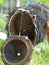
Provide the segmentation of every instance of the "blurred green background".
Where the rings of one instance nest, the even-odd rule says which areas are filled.
[[[28,65],[49,65],[49,45],[46,38],[42,41],[44,42],[39,43],[38,45],[34,47],[34,51],[32,55],[32,57],[29,63],[25,64]],[[0,32],[5,32],[3,33],[7,34],[6,27],[6,26],[8,19],[8,15],[9,17],[8,13],[13,10],[13,7],[14,9],[17,5],[18,0],[0,0]],[[37,4],[35,3],[40,3],[44,4],[49,7],[49,0],[19,0],[20,7],[21,6],[27,5],[26,4],[28,1],[32,1],[30,2]],[[4,40],[0,39],[0,51],[1,51],[1,47],[4,42]],[[4,65],[4,64],[1,59],[1,52],[0,53],[0,65]]]

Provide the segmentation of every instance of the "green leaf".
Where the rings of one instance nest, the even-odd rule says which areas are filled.
[[[0,48],[2,46],[3,42],[4,41],[0,39]]]
[[[1,26],[4,30],[6,26],[6,25],[5,21],[2,19],[0,19],[0,28]]]
[[[49,2],[49,0],[41,0],[41,4],[42,2],[43,4],[47,2]]]
[[[0,0],[0,4],[2,5],[3,4],[3,0]]]
[[[1,51],[0,53],[0,65],[4,65],[4,64],[1,58]]]

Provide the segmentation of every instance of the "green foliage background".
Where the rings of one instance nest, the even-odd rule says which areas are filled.
[[[39,3],[40,2],[42,4],[47,4],[45,5],[49,6],[49,0],[20,0],[22,5],[27,3],[29,1],[33,3]]]
[[[35,45],[34,51],[32,57],[32,58],[29,63],[29,64],[26,65],[49,65],[49,45],[46,39],[44,39],[43,42],[39,43],[36,47]]]

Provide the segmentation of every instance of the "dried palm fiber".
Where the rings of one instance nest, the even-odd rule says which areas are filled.
[[[45,26],[47,22],[49,19],[49,8],[42,4],[33,4],[32,7],[28,8],[26,7],[27,10],[29,10],[31,15],[36,15],[36,21],[35,22],[39,31],[40,31],[40,36],[38,32],[37,30],[37,34],[38,33],[36,38],[35,44],[36,44],[44,39],[46,34]],[[39,38],[38,36],[39,35]]]
[[[33,18],[33,15],[36,15],[36,21],[35,21],[37,28],[40,32],[40,36],[37,30],[37,34],[35,42],[35,45],[44,39],[46,34],[45,27],[46,24],[49,19],[49,8],[46,6],[42,4],[33,4],[32,6],[28,8],[29,7],[23,6],[25,7],[21,7],[29,11]],[[11,12],[10,12],[9,16],[9,20],[10,18],[15,12],[16,11],[18,11],[16,10],[20,8],[16,8]]]

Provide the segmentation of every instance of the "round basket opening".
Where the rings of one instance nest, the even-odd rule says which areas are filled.
[[[4,53],[6,60],[10,63],[18,63],[24,59],[27,53],[27,47],[25,43],[23,41],[19,40],[11,40],[11,42],[10,40],[6,46],[5,45]]]

